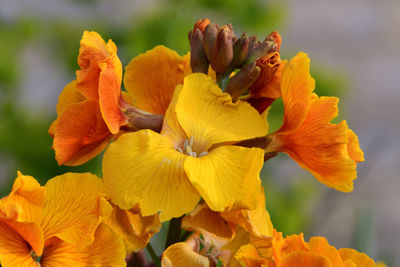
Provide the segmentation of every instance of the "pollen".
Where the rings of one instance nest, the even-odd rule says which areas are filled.
[[[194,140],[193,136],[189,139],[185,139],[184,144],[183,142],[183,147],[175,147],[175,151],[176,150],[180,152],[189,156],[196,157],[200,157],[205,155],[209,153],[206,151],[199,153],[194,152],[193,150],[193,146]]]

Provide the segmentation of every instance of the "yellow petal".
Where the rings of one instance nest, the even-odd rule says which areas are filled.
[[[98,267],[105,266],[126,266],[125,257],[125,250],[121,239],[119,239],[113,231],[103,224],[100,224],[95,233],[93,243],[81,250],[77,250],[77,248],[61,240],[57,240],[47,247],[41,260],[41,267],[57,267],[61,266],[70,267],[77,267],[94,266]]]
[[[131,209],[138,203],[143,216],[149,216],[161,211],[160,220],[165,221],[173,217],[178,217],[193,210],[200,198],[199,194],[190,183],[185,174],[183,168],[183,162],[187,156],[175,150],[169,139],[150,130],[142,130],[137,132],[124,134],[117,140],[111,144],[105,153],[103,160],[103,164],[104,182],[111,195],[111,201],[123,209]]]
[[[358,267],[375,267],[375,264],[373,260],[364,253],[359,252],[353,249],[347,248],[342,248],[338,250],[343,261],[350,260]]]
[[[179,94],[175,109],[178,121],[186,133],[188,137],[193,137],[194,141],[193,150],[201,152],[209,149],[211,145],[226,142],[233,142],[265,135],[268,131],[266,122],[260,114],[252,107],[248,103],[240,101],[233,103],[230,95],[222,92],[210,77],[199,73],[187,75],[184,80],[184,84]]]
[[[198,267],[209,267],[210,265],[208,258],[197,253],[193,251],[193,248],[188,245],[188,244],[184,242],[179,242],[181,243],[176,243],[167,248],[164,252],[162,256],[161,267],[179,267],[183,266]]]
[[[175,87],[183,82],[184,72],[183,63],[186,61],[174,51],[163,46],[156,46],[156,47],[134,58],[125,69],[124,84],[126,89],[129,93],[133,104],[137,107],[151,113],[161,114],[165,114],[166,111],[172,97]]]
[[[263,265],[268,265],[267,260],[263,258],[258,255],[257,251],[253,245],[252,244],[249,244],[242,246],[235,255],[235,258],[243,265],[241,266],[252,267],[260,267]]]
[[[2,267],[16,267],[14,266],[38,267],[37,263],[33,260],[30,254],[31,252],[28,247],[26,240],[12,228],[7,224],[0,219],[0,262]]]
[[[133,252],[137,252],[142,249],[146,246],[150,239],[155,233],[159,232],[161,225],[158,214],[150,216],[145,216],[145,217],[141,215],[139,209],[122,210],[117,206],[113,205],[113,210],[110,216],[104,222],[124,241],[127,253],[125,254],[129,254]]]
[[[271,220],[268,212],[265,207],[265,198],[264,189],[262,188],[257,196],[257,205],[255,209],[240,209],[236,210],[221,212],[221,216],[227,221],[239,225],[256,236],[266,236],[273,237],[273,228]]]
[[[310,104],[310,96],[315,87],[315,83],[309,72],[310,61],[307,54],[300,52],[285,65],[282,73],[281,84],[281,90],[284,107],[284,120],[283,124],[279,130],[280,133],[294,131],[299,127],[306,117]]]
[[[105,189],[101,180],[95,175],[88,173],[67,173],[50,179],[46,184],[47,192],[47,199],[43,214],[42,226],[46,240],[52,237],[57,237],[66,242],[79,248],[85,247],[93,242],[94,233],[102,218],[110,214],[103,214],[104,208],[101,202],[101,198],[105,195]]]
[[[204,204],[197,207],[193,212],[183,218],[182,223],[182,228],[188,231],[197,232],[201,233],[206,240],[210,234],[214,239],[219,238],[223,239],[226,243],[226,240],[230,240],[234,237],[235,227],[234,225],[228,223],[221,217],[219,213],[211,210]]]
[[[217,211],[222,211],[235,202],[242,202],[244,206],[251,208],[255,208],[257,201],[257,196],[261,189],[260,184],[259,173],[263,164],[263,157],[264,153],[261,149],[255,148],[248,148],[233,146],[221,146],[213,150],[206,155],[197,158],[193,157],[188,157],[184,164],[185,171],[189,179],[212,210]]]

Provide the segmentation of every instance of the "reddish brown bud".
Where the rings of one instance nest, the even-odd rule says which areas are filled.
[[[208,59],[210,62],[211,56],[211,52],[213,48],[215,41],[217,37],[218,30],[218,26],[212,23],[210,23],[205,29],[203,35],[203,48]]]
[[[197,28],[196,27],[194,31],[189,33],[189,37],[191,50],[190,59],[191,57],[190,63],[192,71],[192,72],[197,73],[197,72],[206,74],[208,73],[208,69],[209,63],[205,53],[203,49],[203,36],[201,30]]]
[[[248,39],[244,33],[241,38],[240,38],[234,43],[233,50],[233,58],[231,66],[232,69],[240,68],[241,66],[246,60],[248,56],[249,50],[249,43],[250,45],[249,37]]]
[[[228,24],[230,25],[225,25],[220,28],[217,34],[217,36],[211,52],[210,63],[215,71],[220,74],[224,74],[227,72],[228,68],[232,61],[233,57],[233,44],[232,40],[234,33],[233,35],[232,25]]]
[[[252,62],[254,63],[249,64],[244,67],[235,75],[231,78],[227,87],[225,91],[231,95],[234,100],[241,96],[242,94],[246,92],[251,85],[256,81],[258,76],[260,72],[260,68],[256,66],[256,62]]]

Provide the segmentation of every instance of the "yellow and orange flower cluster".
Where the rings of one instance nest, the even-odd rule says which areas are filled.
[[[96,32],[84,32],[79,52],[76,79],[66,86],[60,96],[57,108],[58,117],[49,128],[57,161],[61,165],[80,165],[105,151],[102,163],[103,179],[90,174],[69,173],[53,178],[43,187],[33,178],[19,173],[11,193],[0,201],[0,263],[5,266],[124,266],[126,256],[147,246],[156,264],[169,266],[376,266],[371,258],[354,250],[333,248],[324,238],[316,237],[305,243],[301,234],[284,238],[273,226],[265,206],[265,195],[259,176],[264,162],[280,152],[286,153],[323,183],[340,191],[351,192],[356,175],[356,164],[364,160],[357,137],[344,121],[337,124],[330,123],[338,114],[336,97],[319,97],[314,91],[315,83],[309,72],[310,59],[301,52],[287,62],[280,59],[281,36],[276,32],[270,33],[264,41],[258,41],[256,37],[235,36],[231,25],[218,26],[205,19],[197,22],[189,35],[191,53],[183,56],[163,46],[159,46],[131,60],[123,72],[115,44],[110,40],[106,43]],[[283,124],[279,130],[269,134],[265,111],[280,96],[284,105]],[[170,221],[166,248],[160,261],[148,242],[165,221]]]

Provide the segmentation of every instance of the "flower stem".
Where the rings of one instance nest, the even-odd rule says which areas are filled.
[[[146,248],[148,251],[156,267],[161,267],[161,263],[159,257],[158,257],[150,243],[151,242],[149,242],[146,247]]]
[[[181,227],[182,217],[178,217],[180,218],[174,218],[170,220],[169,225],[166,243],[165,245],[165,249],[166,249],[171,245],[175,243],[180,242],[181,234]]]

